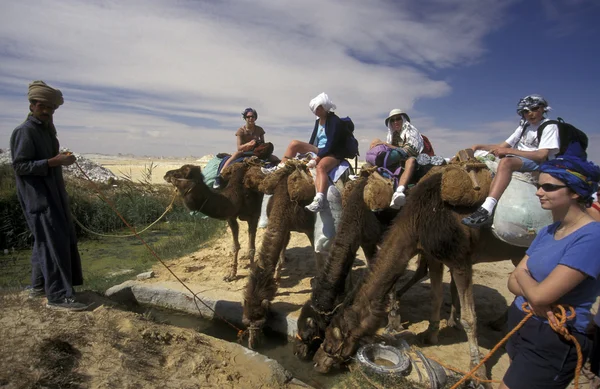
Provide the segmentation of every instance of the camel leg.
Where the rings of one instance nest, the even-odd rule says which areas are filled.
[[[240,248],[239,239],[239,225],[235,217],[227,220],[229,226],[232,232],[233,240],[233,244],[232,248],[233,252],[233,260],[229,274],[224,277],[224,281],[229,282],[235,280],[237,275],[238,257],[239,252]]]
[[[400,300],[402,295],[413,286],[420,281],[427,275],[428,269],[428,261],[420,254],[418,267],[417,269],[409,281],[393,294],[392,306],[388,316],[388,324],[386,328],[387,332],[396,331],[401,331],[405,329],[401,322],[400,307]]]
[[[291,234],[288,230],[285,240],[284,240],[282,249],[280,253],[279,258],[275,272],[274,277],[276,283],[278,284],[280,281],[282,268],[284,264],[285,260],[285,251],[289,242],[291,235]]]
[[[431,288],[431,314],[428,328],[421,336],[423,341],[428,344],[437,344],[438,342],[439,329],[441,313],[441,309],[443,301],[443,274],[444,266],[442,262],[435,260],[428,260]]]
[[[420,254],[419,259],[418,267],[410,280],[397,291],[395,296],[396,300],[399,300],[403,294],[407,291],[413,286],[427,276],[428,268],[428,260],[421,255]]]
[[[361,247],[365,256],[367,264],[370,270],[374,264],[374,260],[376,256],[377,250],[377,244],[375,243],[365,243],[361,245]]]
[[[461,307],[461,317],[460,322],[467,335],[471,362],[470,369],[474,367],[480,362],[481,358],[477,340],[477,320],[474,303],[473,290],[472,268],[470,265],[466,268],[462,269],[453,269],[452,272],[456,285]],[[476,373],[477,376],[483,379],[487,378],[485,366],[482,366]],[[481,384],[486,388],[492,388],[487,384]]]
[[[255,252],[255,244],[257,231],[258,221],[260,219],[252,217],[248,222],[248,232],[249,244],[249,248],[247,256],[249,260],[249,265],[252,266],[254,262]]]
[[[450,285],[451,291],[451,296],[452,302],[450,315],[447,321],[447,327],[457,327],[459,323],[460,319],[460,301],[458,297],[458,294],[455,281],[454,280],[454,276],[452,276]]]

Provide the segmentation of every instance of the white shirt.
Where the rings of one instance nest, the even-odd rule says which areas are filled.
[[[549,124],[544,129],[540,140],[538,143],[537,134],[537,130],[541,124],[550,119],[546,118],[536,125],[527,125],[525,132],[520,138],[524,126],[519,126],[514,132],[506,141],[510,146],[522,151],[536,151],[540,149],[549,149],[548,159],[553,159],[559,151],[560,143],[558,126],[555,124]]]

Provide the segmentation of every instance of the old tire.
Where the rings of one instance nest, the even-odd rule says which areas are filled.
[[[393,374],[400,375],[406,375],[410,373],[411,367],[411,361],[407,354],[394,347],[382,344],[368,344],[361,347],[357,352],[356,357],[360,366],[365,370],[376,374],[385,375]],[[385,366],[374,363],[378,358],[390,362],[393,366]]]

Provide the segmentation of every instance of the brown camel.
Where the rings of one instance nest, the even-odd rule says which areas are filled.
[[[289,160],[285,167],[274,173],[262,182],[271,181],[272,187],[264,192],[273,194],[268,206],[269,220],[258,255],[256,266],[252,267],[245,290],[243,305],[243,322],[247,327],[249,336],[248,343],[250,348],[255,348],[259,334],[267,319],[270,303],[273,299],[277,290],[277,280],[284,258],[284,251],[289,241],[291,231],[306,233],[313,247],[314,241],[314,232],[315,214],[305,209],[305,205],[309,204],[315,192],[302,196],[303,200],[298,198],[292,202],[288,186],[289,182],[288,177],[298,169],[307,169],[297,161]],[[313,189],[314,184],[308,183]],[[264,189],[264,185],[260,186]]]
[[[478,364],[481,358],[477,342],[476,319],[472,289],[472,264],[480,262],[491,262],[510,259],[517,263],[524,255],[525,249],[509,245],[495,238],[490,229],[477,230],[463,226],[460,220],[474,210],[469,207],[452,207],[441,199],[441,174],[434,174],[425,178],[414,187],[405,206],[386,235],[376,258],[374,267],[361,285],[351,306],[336,313],[326,331],[326,337],[314,358],[316,371],[327,372],[333,364],[346,362],[355,352],[361,339],[371,335],[385,323],[387,295],[414,255],[420,253],[428,263],[431,282],[432,310],[429,327],[423,338],[430,343],[436,343],[439,330],[440,313],[442,302],[442,274],[444,265],[449,267],[456,286],[461,308],[461,323],[467,334],[472,367]],[[485,369],[479,369],[478,376],[485,377]]]
[[[343,211],[336,235],[322,271],[318,273],[313,283],[311,297],[303,306],[297,321],[298,329],[294,346],[294,354],[302,359],[310,359],[319,347],[325,335],[325,331],[334,313],[351,303],[353,298],[353,292],[344,293],[349,284],[348,279],[359,246],[361,246],[367,260],[368,269],[372,268],[377,248],[393,219],[397,214],[396,210],[390,209],[380,212],[374,213],[366,206],[365,193],[372,193],[377,191],[365,191],[369,176],[375,171],[372,169],[361,169],[360,178],[347,184],[343,192]],[[425,261],[420,261],[418,269],[410,280],[392,298],[398,299],[412,286],[427,275],[427,265]],[[390,311],[388,326],[395,329],[402,327],[398,309]],[[389,199],[384,202],[389,205]]]
[[[227,221],[233,236],[233,259],[230,272],[223,279],[228,282],[233,280],[237,277],[238,255],[240,250],[238,218],[248,223],[249,248],[248,257],[251,266],[254,260],[256,235],[258,222],[260,216],[263,194],[257,190],[248,188],[244,183],[246,173],[252,170],[252,174],[256,175],[261,170],[245,163],[237,163],[230,166],[224,177],[229,177],[226,186],[218,191],[214,191],[204,183],[200,166],[185,165],[178,169],[169,171],[165,174],[164,179],[176,187],[182,197],[184,205],[191,211],[199,211],[210,217]]]

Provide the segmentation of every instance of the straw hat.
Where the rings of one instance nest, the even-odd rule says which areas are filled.
[[[387,128],[388,124],[388,123],[391,117],[398,115],[402,115],[403,119],[409,122],[410,122],[410,118],[409,117],[405,112],[400,109],[395,109],[391,110],[388,116],[385,120],[385,124]]]

